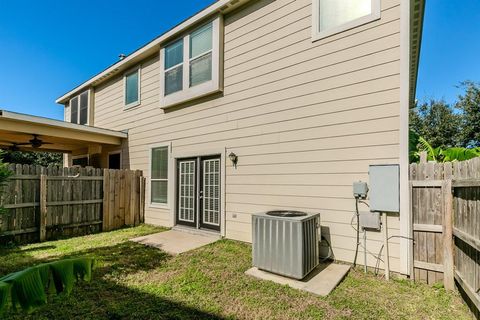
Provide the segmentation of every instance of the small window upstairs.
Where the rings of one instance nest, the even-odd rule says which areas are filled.
[[[70,100],[70,122],[76,124],[87,125],[89,116],[89,91],[86,91],[75,97]]]
[[[188,34],[171,42],[162,48],[160,53],[161,61],[161,106],[164,108],[191,100],[217,92],[222,91],[221,66],[222,51],[221,30],[221,16],[195,29]]]
[[[140,68],[138,68],[133,71],[126,73],[124,77],[124,97],[125,109],[131,108],[140,105]]]
[[[313,0],[313,11],[312,15],[313,19],[312,38],[316,40],[324,38],[370,22],[375,20],[380,19],[380,0]]]

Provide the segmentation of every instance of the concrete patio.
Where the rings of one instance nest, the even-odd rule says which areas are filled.
[[[136,238],[130,240],[147,246],[155,247],[162,250],[172,255],[176,255],[199,248],[212,243],[220,239],[220,236],[216,234],[203,233],[197,232],[191,232],[176,229],[167,231]]]
[[[261,280],[272,281],[279,284],[286,285],[296,289],[306,291],[321,296],[328,296],[345,277],[350,269],[350,266],[333,263],[322,263],[303,280],[297,280],[288,278],[261,270],[255,267],[251,268],[244,273]]]

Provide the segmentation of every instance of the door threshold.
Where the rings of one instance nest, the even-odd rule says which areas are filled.
[[[210,236],[221,238],[220,232],[211,230],[201,229],[197,229],[179,225],[177,225],[173,227],[172,230],[184,232],[197,235]]]

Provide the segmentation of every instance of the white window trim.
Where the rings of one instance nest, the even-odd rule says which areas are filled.
[[[161,48],[160,53],[160,104],[163,109],[170,107],[209,95],[223,90],[223,83],[221,73],[222,69],[223,49],[223,19],[221,15],[206,23],[212,23],[212,80],[192,87],[190,87],[190,61],[195,58],[190,59],[190,34],[205,25],[203,24],[193,30],[189,33],[183,36],[183,86],[183,90],[165,96],[165,72],[180,65],[180,64],[165,70],[165,47],[173,43],[179,39],[178,37]],[[206,54],[204,53],[198,56]]]
[[[135,107],[140,105],[141,103],[141,66],[138,66],[124,73],[123,80],[123,96],[124,110],[127,110]],[[127,94],[126,96],[127,82],[127,76],[137,72],[138,72],[138,100],[128,104],[126,102]]]
[[[92,92],[90,89],[86,89],[88,90],[83,91],[77,95],[72,97],[69,101],[70,121],[71,124],[72,116],[72,110],[71,101],[76,98],[77,98],[78,102],[77,119],[77,120],[76,124],[80,124],[80,96],[86,92],[88,93],[87,102],[87,123],[82,125],[90,125],[90,118],[91,98]]]
[[[119,154],[120,156],[120,169],[123,169],[123,159],[122,152],[121,150],[118,150],[114,151],[108,152],[107,161],[107,167],[110,168],[110,155]]]
[[[173,178],[173,167],[171,153],[172,148],[170,143],[162,143],[160,144],[156,144],[150,145],[148,149],[149,153],[149,175],[148,179],[149,185],[148,189],[149,191],[149,199],[148,203],[149,207],[153,208],[170,209],[172,201],[171,197],[174,193],[171,189],[171,182]],[[168,157],[167,166],[168,164],[167,188],[167,203],[158,203],[152,202],[152,151],[157,148],[161,148],[163,147],[167,147]],[[156,180],[163,180],[161,179],[153,179]]]
[[[321,32],[319,31],[320,27],[320,21],[319,2],[320,0],[312,0],[312,41],[316,41],[351,29],[371,22],[377,20],[381,18],[381,0],[372,0],[372,14],[361,17],[338,26]]]

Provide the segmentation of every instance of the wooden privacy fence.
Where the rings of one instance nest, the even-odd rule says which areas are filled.
[[[0,242],[16,241],[22,243],[41,241],[63,237],[82,235],[96,232],[113,230],[128,225],[136,225],[143,222],[144,210],[144,196],[145,180],[142,175],[141,171],[96,169],[90,167],[84,168],[73,167],[69,168],[32,166],[26,165],[10,165],[10,170],[14,173],[4,189],[0,199],[0,204],[7,209],[7,213],[0,215]]]
[[[446,288],[454,289],[454,278],[476,308],[480,310],[480,161],[480,157],[469,161],[448,163],[432,163],[414,164],[410,165],[411,208],[414,244],[412,252],[414,260],[412,274],[415,280],[431,283],[443,281]]]

